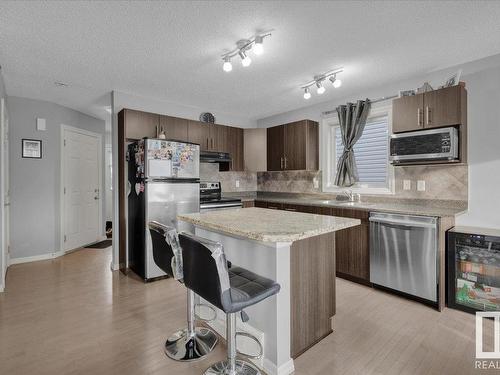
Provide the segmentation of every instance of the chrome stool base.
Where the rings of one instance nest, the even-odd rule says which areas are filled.
[[[229,370],[228,361],[222,361],[214,364],[204,372],[204,375],[262,375],[259,369],[250,363],[242,360],[236,359],[235,372],[231,373]]]
[[[178,331],[168,338],[165,344],[165,354],[172,359],[179,361],[195,361],[203,358],[213,350],[217,343],[218,339],[216,334],[212,330],[202,327],[196,327],[194,330],[195,334],[190,337],[187,329]]]

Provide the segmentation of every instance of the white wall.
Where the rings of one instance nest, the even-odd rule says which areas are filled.
[[[50,102],[9,96],[10,136],[10,178],[11,192],[10,225],[11,259],[41,256],[51,254],[60,250],[60,137],[62,124],[71,126],[102,134],[104,139],[105,127],[105,122],[68,108]],[[41,139],[43,159],[22,159],[21,154],[21,138]],[[36,131],[36,117],[46,119],[47,131]],[[105,168],[102,168],[102,181],[104,181]],[[104,219],[102,232],[104,235]],[[104,156],[104,141],[102,153]]]
[[[461,80],[465,82],[468,93],[469,169],[469,208],[467,213],[458,218],[457,225],[479,226],[494,228],[500,228],[500,146],[498,142],[500,137],[500,55],[494,56],[432,73],[401,82],[396,82],[384,87],[368,89],[364,92],[348,96],[331,102],[321,103],[262,119],[258,121],[259,127],[267,127],[303,119],[321,120],[322,112],[334,109],[337,105],[358,99],[375,98],[396,94],[398,90],[419,87],[424,81],[429,81],[433,87],[437,87],[451,74],[459,69],[463,70]]]
[[[7,264],[7,250],[5,240],[7,236],[5,225],[5,208],[4,204],[5,190],[5,178],[6,169],[4,154],[4,137],[3,130],[0,128],[0,177],[1,175],[0,182],[0,292],[3,292],[5,284],[5,279]],[[1,70],[0,71],[0,98],[5,100],[7,96]],[[0,113],[0,116],[4,116],[4,119],[0,119],[0,126],[4,126],[2,120],[6,119],[6,114]]]

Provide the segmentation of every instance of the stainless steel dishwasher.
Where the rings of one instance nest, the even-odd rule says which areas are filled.
[[[438,263],[438,221],[436,217],[415,216],[380,213],[370,213],[370,281],[375,284],[425,299],[437,303],[438,274],[439,270]]]

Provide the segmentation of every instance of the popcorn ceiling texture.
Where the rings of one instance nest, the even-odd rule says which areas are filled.
[[[442,165],[439,166],[412,166],[395,168],[395,194],[391,197],[410,199],[430,199],[468,201],[468,166]],[[262,172],[219,172],[216,164],[202,164],[200,168],[202,180],[210,180],[221,181],[223,192],[227,193],[249,191],[295,193],[321,193],[321,171],[284,171]],[[426,191],[421,192],[416,190],[417,180],[426,180]],[[406,179],[411,181],[411,190],[403,190],[403,182]],[[318,180],[320,188],[314,188],[314,179]],[[239,189],[235,185],[235,180],[239,180]]]

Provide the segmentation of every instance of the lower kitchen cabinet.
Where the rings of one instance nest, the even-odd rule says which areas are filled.
[[[361,225],[339,231],[335,233],[336,252],[336,266],[337,276],[361,283],[366,284],[370,284],[370,264],[369,239],[370,231],[368,211],[346,208],[336,208],[271,202],[261,201],[255,201],[255,207],[286,210],[287,211],[311,213],[324,215],[353,218],[361,220]]]

